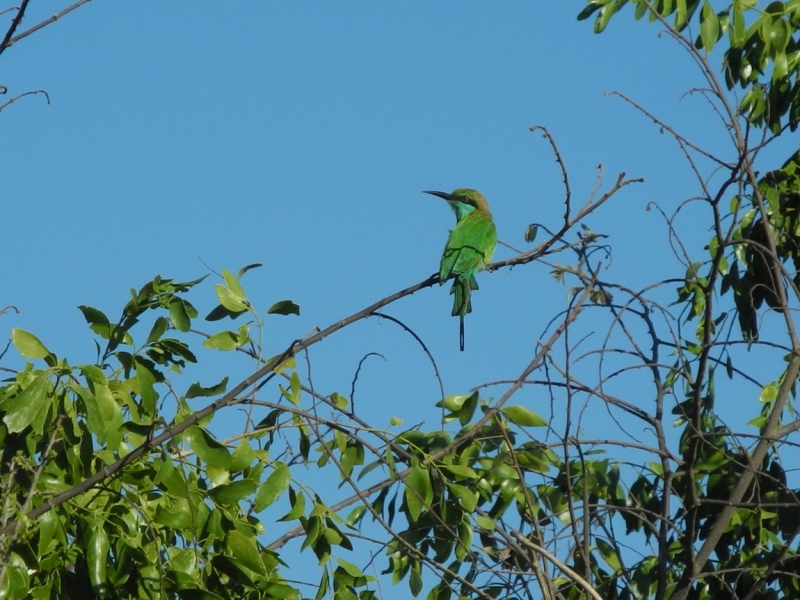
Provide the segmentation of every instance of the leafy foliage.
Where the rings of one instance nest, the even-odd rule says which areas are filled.
[[[541,127],[565,179],[565,217],[554,233],[538,222],[526,227],[526,241],[550,237],[493,269],[549,260],[556,285],[570,285],[566,306],[557,308],[523,371],[490,386],[502,391],[496,399],[481,388],[430,400],[443,411],[441,427],[385,428],[361,420],[349,396],[315,387],[294,361],[297,353],[361,319],[375,315],[389,303],[436,282],[434,277],[397,293],[283,349],[264,347],[266,320],[300,314],[292,300],[277,300],[263,312],[248,299],[243,276],[259,264],[221,273],[212,290],[217,303],[201,327],[194,295],[210,293],[203,280],[183,282],[157,277],[132,293],[115,322],[94,306],[79,307],[96,342],[96,361],[78,366],[57,355],[34,333],[13,328],[10,343],[25,363],[0,388],[0,598],[379,598],[378,578],[407,587],[413,597],[606,599],[671,598],[789,598],[798,596],[799,489],[791,481],[791,437],[800,427],[794,407],[800,352],[794,319],[799,303],[800,152],[793,151],[781,168],[756,169],[761,150],[798,125],[797,43],[800,3],[741,0],[716,8],[707,0],[590,0],[578,18],[594,17],[598,33],[630,2],[635,18],[656,21],[693,57],[709,86],[700,91],[721,117],[736,160],[722,160],[649,114],[682,148],[700,191],[697,203],[713,234],[699,257],[682,243],[675,216],[689,203],[677,203],[666,218],[681,273],[641,291],[602,279],[607,242],[584,221],[634,180],[620,175],[602,196],[573,209],[568,172],[553,138]],[[184,381],[217,362],[224,351],[248,365],[243,376],[233,371],[213,380]],[[318,579],[301,583],[288,573],[293,551],[317,566]],[[235,436],[220,438],[218,413],[229,423],[244,414]],[[724,44],[722,81],[710,66],[710,52]],[[605,330],[604,341],[587,351],[590,335]],[[737,102],[730,92],[738,87],[746,91]]]

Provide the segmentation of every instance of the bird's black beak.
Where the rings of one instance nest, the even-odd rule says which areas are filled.
[[[449,202],[456,202],[468,205],[477,208],[476,203],[472,199],[467,196],[456,196],[452,194],[438,191],[424,191],[422,192],[437,196],[444,199]]]
[[[453,195],[448,193],[437,191],[423,191],[423,193],[425,193],[437,196],[446,200],[450,202],[451,201],[458,201],[452,196]]]

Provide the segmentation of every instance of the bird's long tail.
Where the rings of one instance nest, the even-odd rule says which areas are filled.
[[[460,334],[460,350],[464,351],[464,316],[472,310],[471,303],[471,291],[477,288],[477,283],[473,275],[468,278],[461,276],[456,276],[451,289],[451,293],[454,297],[453,309],[451,314],[460,318],[459,330]]]

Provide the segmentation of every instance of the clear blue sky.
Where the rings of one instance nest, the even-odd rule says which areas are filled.
[[[129,293],[157,274],[185,281],[218,269],[265,263],[243,280],[254,303],[265,309],[274,301],[289,298],[301,305],[301,316],[271,318],[266,353],[275,353],[316,326],[324,327],[434,273],[453,218],[445,203],[420,191],[474,187],[488,196],[501,239],[522,249],[524,228],[534,220],[557,229],[563,212],[563,187],[549,145],[528,127],[545,124],[555,136],[570,172],[575,207],[588,199],[601,163],[607,188],[622,170],[647,182],[622,192],[587,222],[592,229],[608,235],[615,252],[607,277],[637,288],[656,279],[684,275],[671,254],[661,216],[645,207],[653,200],[670,212],[697,189],[675,143],[628,105],[603,93],[617,89],[716,150],[724,132],[701,98],[681,95],[701,82],[687,55],[655,27],[620,14],[603,35],[593,35],[591,23],[575,21],[583,2],[435,2],[369,3],[189,2],[140,0],[90,3],[9,49],[0,60],[9,95],[46,88],[53,104],[31,96],[0,112],[0,189],[4,225],[0,251],[0,305],[14,304],[22,312],[3,316],[2,326],[32,330],[56,353],[76,363],[93,360],[94,347],[77,304],[89,304],[116,316]],[[550,278],[548,266],[534,265],[482,275],[466,328],[466,353],[458,353],[458,319],[451,318],[448,288],[429,288],[386,308],[421,336],[438,361],[447,393],[463,392],[483,382],[517,377],[550,319],[565,306],[567,288]],[[391,323],[371,318],[313,348],[314,383],[320,391],[348,393],[357,361],[368,352],[380,352],[362,370],[357,399],[362,416],[383,427],[391,416],[435,426],[438,388],[428,361],[412,339]],[[23,29],[62,7],[45,2],[32,4]],[[211,280],[193,297],[204,315],[215,304]],[[709,236],[688,218],[683,224],[698,250]],[[547,399],[533,392],[523,398],[546,413]],[[499,246],[496,259],[510,258],[511,251]]]
[[[677,102],[695,75],[685,73],[690,62],[669,40],[657,38],[657,28],[622,17],[602,37],[574,18],[583,3],[510,3],[499,9],[484,3],[320,4],[240,3],[96,2],[82,8],[13,47],[2,56],[3,80],[12,94],[44,88],[53,103],[30,97],[3,112],[0,126],[6,232],[2,244],[3,304],[14,303],[23,313],[4,323],[38,331],[56,353],[74,355],[81,347],[75,336],[85,328],[76,304],[89,304],[115,314],[128,292],[156,274],[185,280],[208,273],[201,260],[217,270],[261,261],[266,266],[245,279],[255,301],[263,306],[281,297],[294,299],[303,309],[277,344],[327,324],[434,272],[453,217],[444,203],[419,191],[474,186],[490,200],[501,239],[521,248],[524,226],[534,221],[557,226],[562,213],[563,188],[548,145],[528,128],[539,123],[552,130],[570,170],[576,205],[587,197],[601,162],[609,185],[620,171],[646,178],[648,184],[625,192],[589,225],[612,237],[615,267],[637,284],[647,279],[638,276],[667,247],[653,248],[652,231],[663,231],[657,216],[644,208],[651,199],[670,204],[678,199],[669,162],[679,160],[676,148],[638,113],[602,92],[617,88],[664,115],[690,119]],[[509,357],[528,350],[565,292],[541,266],[484,276],[467,327],[468,352],[457,354],[457,319],[450,319],[448,289],[429,289],[392,307],[452,367],[447,381],[456,386],[475,383],[466,373],[502,348]],[[358,328],[381,349],[406,341],[393,327],[371,323]],[[27,27],[54,8],[33,4]],[[508,258],[512,253],[500,247],[495,258]]]

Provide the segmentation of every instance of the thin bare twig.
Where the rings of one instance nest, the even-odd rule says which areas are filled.
[[[50,104],[50,98],[48,94],[45,90],[36,90],[22,93],[10,99],[1,105],[0,106],[0,111],[1,111],[10,105],[14,103],[23,97],[30,95],[42,94],[46,97],[47,104]]]
[[[78,0],[78,1],[61,11],[54,14],[49,18],[43,21],[14,37],[9,40],[6,46],[7,48],[24,38],[52,23],[90,1],[91,0]]]

